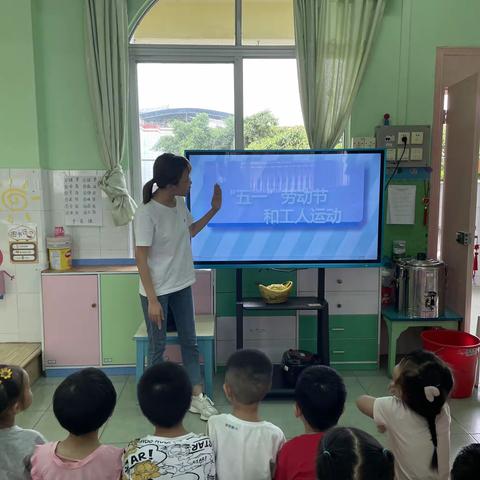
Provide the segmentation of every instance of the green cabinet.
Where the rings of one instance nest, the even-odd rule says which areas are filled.
[[[102,360],[104,365],[135,365],[135,344],[133,337],[144,319],[139,296],[139,278],[137,274],[100,274],[100,281],[101,308]]]
[[[377,369],[378,364],[378,315],[329,315],[329,328],[330,360],[332,367],[341,370]],[[309,315],[301,315],[299,321],[299,348],[311,351],[316,351],[316,317]]]

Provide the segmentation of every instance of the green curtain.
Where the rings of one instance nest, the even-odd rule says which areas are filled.
[[[128,31],[127,4],[126,0],[85,0],[86,13],[85,18],[86,35],[85,44],[88,81],[102,158],[107,170],[99,185],[113,203],[112,215],[116,226],[127,225],[133,218],[136,206],[128,191],[125,177],[121,164],[125,150],[127,126],[128,70]]]
[[[294,22],[300,95],[303,117],[309,143],[311,148],[333,148],[338,141],[350,116],[353,102],[358,91],[371,48],[374,36],[383,16],[385,0],[294,0]]]

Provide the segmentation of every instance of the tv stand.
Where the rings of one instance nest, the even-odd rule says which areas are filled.
[[[328,304],[325,298],[325,270],[319,267],[318,272],[317,297],[290,297],[286,302],[278,304],[267,304],[261,297],[245,298],[243,296],[242,269],[236,269],[236,349],[243,349],[243,319],[245,310],[251,311],[256,310],[311,310],[317,312],[317,350],[316,352],[324,365],[330,365],[329,352],[329,333]],[[294,390],[284,384],[282,372],[279,365],[274,365],[274,371],[272,389],[268,397],[292,396]]]

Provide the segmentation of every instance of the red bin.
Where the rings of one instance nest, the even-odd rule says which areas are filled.
[[[454,385],[451,398],[465,398],[471,396],[474,388],[478,357],[480,349],[480,339],[473,335],[463,332],[445,329],[431,329],[421,333],[422,340],[424,349],[432,352],[436,354],[449,365],[452,370],[454,378]]]

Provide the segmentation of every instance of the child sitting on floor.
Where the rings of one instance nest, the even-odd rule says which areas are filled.
[[[317,466],[317,478],[323,480],[394,480],[394,458],[391,452],[383,447],[376,439],[364,431],[354,428],[337,427],[328,431],[322,439],[318,453]],[[316,477],[308,477],[312,479]]]
[[[451,480],[477,480],[480,475],[480,443],[473,443],[461,449],[454,461],[451,473]]]
[[[405,356],[393,371],[393,380],[390,386],[392,396],[377,398],[365,395],[357,399],[357,406],[363,413],[373,418],[379,430],[387,432],[389,446],[395,457],[395,474],[397,480],[448,480],[450,475],[449,459],[450,437],[450,410],[446,401],[453,386],[453,379],[451,371],[441,359],[431,352],[419,350]]]
[[[98,433],[99,429],[109,418],[112,414],[116,403],[116,391],[111,381],[101,370],[94,368],[85,368],[67,377],[56,389],[53,399],[53,411],[61,426],[70,433],[65,440],[58,442],[53,442],[37,447],[32,459],[32,480],[116,480],[120,478],[122,465],[121,461],[122,449],[113,446],[100,444]]]
[[[155,427],[155,433],[130,442],[123,455],[124,471],[124,479],[132,480],[143,479],[153,480],[160,479],[182,479],[215,480],[215,461],[212,446],[208,436],[187,432],[183,425],[183,420],[190,406],[192,394],[192,386],[186,370],[180,365],[170,362],[163,362],[152,365],[141,377],[137,390],[140,407],[144,415]]]
[[[346,398],[346,390],[343,380],[335,370],[325,366],[311,366],[304,370],[297,381],[295,389],[295,416],[304,423],[305,433],[290,440],[281,448],[278,458],[275,480],[310,480],[315,478],[317,452],[319,444],[326,430],[336,425],[343,412]]]
[[[0,364],[0,476],[0,480],[17,480],[30,479],[30,460],[36,446],[45,443],[44,437],[38,432],[33,430],[23,429],[15,425],[15,416],[29,408],[32,402],[32,395],[29,377],[25,370],[17,366]]]
[[[208,421],[208,430],[216,454],[217,474],[219,480],[268,480],[273,477],[278,452],[285,441],[284,433],[276,426],[271,423],[260,420],[258,411],[260,402],[270,390],[272,379],[272,363],[264,353],[256,350],[239,350],[230,356],[227,362],[224,389],[225,393],[233,408],[233,414],[222,414],[210,417]]]

